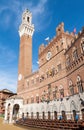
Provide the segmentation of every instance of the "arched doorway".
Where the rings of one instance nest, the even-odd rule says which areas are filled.
[[[15,104],[13,108],[13,119],[16,120],[18,118],[19,106],[18,104]]]
[[[45,119],[45,112],[42,113],[42,118]]]
[[[65,111],[62,111],[62,119],[65,120],[66,120],[66,115]]]
[[[39,119],[39,112],[37,112],[37,119]]]
[[[57,117],[57,111],[54,111],[54,118],[56,121]]]
[[[54,115],[53,119],[55,119],[56,121],[57,117],[57,108],[55,104],[53,104],[52,109],[52,111]]]
[[[70,105],[70,109],[72,114],[71,115],[72,120],[75,120],[76,114],[77,110],[78,112],[76,104],[73,100]]]
[[[33,119],[33,112],[31,112],[31,119]]]
[[[48,117],[49,121],[51,117],[51,112],[49,110],[48,112]]]
[[[26,118],[28,118],[29,117],[29,113],[27,112],[26,114]]]
[[[73,118],[75,121],[76,114],[76,110],[73,110]]]

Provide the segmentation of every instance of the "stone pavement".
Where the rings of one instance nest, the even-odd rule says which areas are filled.
[[[41,129],[33,128],[23,128],[16,126],[15,126],[12,124],[7,124],[3,123],[3,118],[0,118],[0,130],[39,130]]]

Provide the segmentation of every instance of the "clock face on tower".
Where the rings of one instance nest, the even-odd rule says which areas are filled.
[[[46,59],[49,60],[50,60],[52,53],[49,51],[46,56]]]
[[[19,74],[18,78],[19,82],[22,78],[22,74]]]

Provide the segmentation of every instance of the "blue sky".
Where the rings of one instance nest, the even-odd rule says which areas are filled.
[[[17,86],[17,82],[18,66],[18,62],[19,46],[20,40],[18,32],[19,24],[20,26],[22,13],[27,7],[32,13],[33,15],[33,23],[35,26],[35,31],[33,37],[33,62],[32,60],[33,66],[32,64],[33,71],[37,70],[38,66],[37,62],[38,60],[38,50],[39,46],[41,43],[45,43],[46,45],[45,38],[49,36],[51,40],[56,34],[56,27],[59,23],[64,22],[65,26],[65,31],[67,31],[72,32],[75,27],[78,33],[84,25],[84,0],[0,0],[0,89],[7,88],[13,91],[14,92],[16,92]]]

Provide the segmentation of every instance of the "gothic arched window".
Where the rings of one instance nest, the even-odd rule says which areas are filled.
[[[50,100],[51,92],[52,91],[51,88],[51,84],[48,84],[48,95],[47,96],[48,100]]]
[[[31,96],[31,103],[34,103],[34,98],[35,97]]]
[[[60,98],[63,98],[64,96],[64,89],[62,85],[59,86]]]
[[[63,97],[64,97],[64,89],[61,89],[60,92],[60,96]]]
[[[78,92],[81,93],[83,92],[83,88],[82,81],[79,75],[77,77],[77,82]]]
[[[39,103],[39,95],[36,95],[36,103]]]
[[[56,86],[53,91],[53,99],[56,99],[57,97],[57,86]]]
[[[75,47],[73,47],[73,60],[76,60],[78,57],[77,48]]]
[[[66,66],[69,66],[70,64],[70,58],[67,54],[66,56]]]
[[[27,98],[26,100],[26,104],[28,104],[29,103],[29,99]]]
[[[70,79],[69,83],[69,87],[70,93],[72,95],[74,95],[74,87],[72,81]]]

